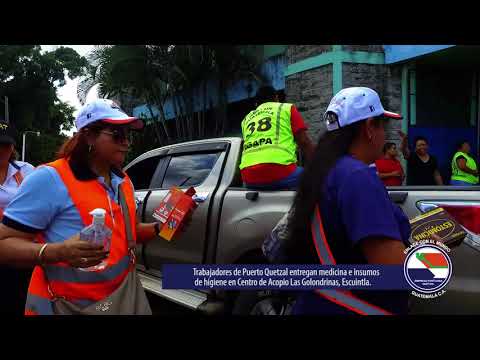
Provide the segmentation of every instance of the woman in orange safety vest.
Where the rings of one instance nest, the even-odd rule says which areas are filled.
[[[159,230],[157,223],[136,223],[136,207],[133,185],[128,177],[121,169],[130,144],[129,131],[143,129],[143,121],[126,115],[112,100],[98,99],[82,107],[76,119],[77,133],[63,145],[59,152],[57,160],[39,167],[25,179],[19,191],[5,210],[0,229],[0,263],[13,264],[19,267],[34,267],[25,307],[25,315],[41,315],[56,314],[53,299],[64,298],[82,309],[103,300],[118,288],[130,272],[135,271],[135,259],[128,247],[125,219],[129,219],[133,239],[138,244],[156,238]],[[104,250],[103,245],[94,245],[79,239],[79,232],[93,221],[89,212],[96,208],[106,209],[105,225],[112,230],[110,251]],[[106,264],[101,271],[82,271],[82,269],[97,265],[102,262]],[[129,216],[124,216],[119,196],[123,192]]]

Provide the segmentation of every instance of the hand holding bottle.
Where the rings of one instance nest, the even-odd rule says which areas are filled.
[[[84,240],[92,245],[97,246],[103,249],[103,251],[108,253],[110,251],[110,247],[112,232],[105,224],[105,220],[106,212],[104,209],[98,208],[90,212],[93,217],[92,224],[86,227],[80,232],[79,236],[80,240]],[[84,271],[89,271],[102,270],[106,267],[107,263],[104,259],[100,263],[90,267],[85,267]]]
[[[84,240],[80,240],[80,234],[76,234],[65,241],[61,244],[62,246],[59,250],[59,261],[66,262],[74,267],[81,268],[86,268],[100,264],[104,260],[108,257],[109,252],[104,250],[103,245],[92,244]]]

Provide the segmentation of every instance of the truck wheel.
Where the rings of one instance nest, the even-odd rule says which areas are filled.
[[[284,293],[268,291],[246,291],[244,292],[240,292],[235,301],[232,312],[232,315],[286,315],[290,313],[293,300]]]

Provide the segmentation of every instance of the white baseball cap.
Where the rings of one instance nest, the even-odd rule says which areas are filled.
[[[144,125],[142,120],[135,117],[128,116],[114,101],[107,99],[96,99],[82,107],[79,112],[75,121],[76,126],[78,131],[90,124],[97,121],[101,120],[108,123],[117,125],[124,124],[131,124],[133,129],[142,129]]]
[[[394,119],[402,119],[402,115],[384,110],[382,105],[378,93],[371,89],[366,87],[352,87],[343,89],[333,97],[323,117],[326,118],[327,113],[332,112],[336,114],[339,120],[332,122],[326,121],[327,131],[332,131],[359,121],[365,120],[369,118],[381,116]]]

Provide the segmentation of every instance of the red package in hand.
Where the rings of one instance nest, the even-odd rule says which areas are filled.
[[[161,223],[160,228],[160,236],[168,241],[172,240],[173,238],[178,232],[184,221],[192,211],[196,208],[196,204],[192,198],[195,193],[195,189],[191,187],[185,192],[176,187],[172,187],[160,204],[153,212],[153,217]]]

